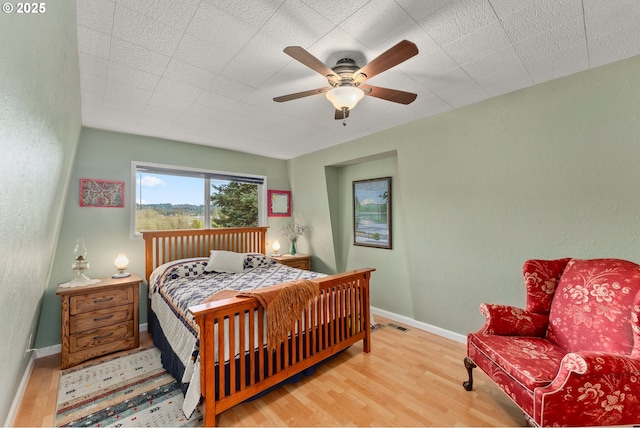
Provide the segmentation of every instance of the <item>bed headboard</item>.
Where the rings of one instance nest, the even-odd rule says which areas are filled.
[[[154,231],[146,231],[142,232],[145,243],[145,275],[147,282],[154,269],[162,264],[179,259],[195,257],[208,257],[211,250],[224,250],[238,252],[252,252],[266,254],[266,235],[268,227],[244,227],[239,228],[192,229],[182,230]]]

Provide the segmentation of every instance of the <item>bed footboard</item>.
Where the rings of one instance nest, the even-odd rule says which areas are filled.
[[[218,414],[310,367],[362,340],[365,353],[370,351],[370,316],[369,281],[371,273],[375,269],[367,268],[317,279],[321,296],[305,310],[289,331],[289,339],[273,350],[267,352],[263,340],[266,327],[264,323],[264,310],[254,297],[235,297],[189,308],[200,328],[200,359],[201,391],[204,398],[203,408],[206,426],[215,426]],[[246,332],[241,335],[229,332]]]

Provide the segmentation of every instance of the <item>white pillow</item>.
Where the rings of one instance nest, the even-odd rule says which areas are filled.
[[[238,273],[243,272],[245,256],[245,253],[237,253],[229,251],[224,251],[212,250],[210,254],[210,258],[204,269],[207,272],[232,273]]]

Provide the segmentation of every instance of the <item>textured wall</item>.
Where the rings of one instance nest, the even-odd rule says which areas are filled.
[[[48,2],[46,13],[39,15],[0,14],[0,148],[2,155],[0,203],[0,264],[0,311],[2,318],[0,325],[0,360],[3,368],[0,372],[0,420],[5,420],[29,358],[25,352],[30,336],[35,334],[41,301],[48,279],[66,193],[66,186],[81,129],[78,61],[75,20],[75,2],[71,0]]]
[[[342,164],[396,150],[399,178],[393,186],[403,197],[392,209],[405,234],[405,247],[390,251],[406,251],[406,263],[397,263],[397,258],[383,249],[369,259],[358,256],[360,266],[372,264],[378,270],[373,274],[372,302],[381,309],[409,308],[399,314],[462,334],[480,327],[482,320],[477,307],[482,301],[524,305],[524,290],[521,275],[522,262],[527,258],[592,257],[618,257],[640,262],[640,198],[636,197],[640,182],[640,103],[640,56],[516,92],[298,158],[290,161],[294,213],[312,224],[314,230],[331,230],[329,199],[324,178],[327,166]],[[361,250],[354,247],[336,252],[329,233],[314,233],[306,246],[329,265],[338,266]],[[351,234],[351,219],[349,210],[340,216],[342,234]],[[350,192],[351,182],[342,182],[342,192]],[[380,175],[373,169],[364,179]]]

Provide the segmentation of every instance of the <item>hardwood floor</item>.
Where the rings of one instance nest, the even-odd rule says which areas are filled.
[[[372,353],[363,353],[361,344],[353,346],[334,359],[321,366],[314,375],[294,384],[282,386],[259,399],[243,403],[221,414],[218,419],[219,426],[527,426],[522,413],[478,368],[474,372],[474,391],[466,392],[461,384],[467,378],[463,363],[465,345],[410,327],[406,333],[388,326],[372,333]],[[60,366],[60,355],[37,359],[15,422],[15,426],[53,426]],[[141,332],[141,346],[149,345],[151,341],[148,334]],[[387,324],[388,320],[376,316],[378,323]]]

